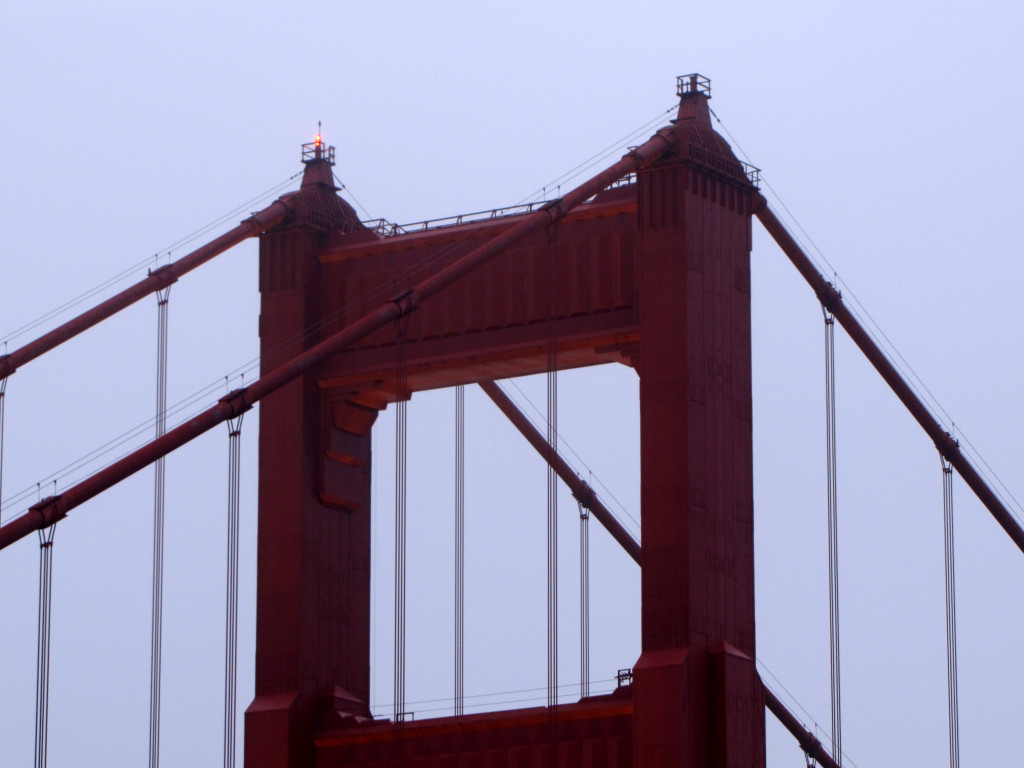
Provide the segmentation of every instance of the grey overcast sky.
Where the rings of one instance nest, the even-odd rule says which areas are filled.
[[[231,211],[230,224],[267,203],[247,203],[300,171],[299,151],[321,120],[349,199],[364,216],[406,222],[509,205],[559,186],[550,181],[608,148],[640,142],[675,103],[675,76],[696,71],[712,77],[712,104],[739,156],[762,168],[778,211],[780,198],[837,273],[847,298],[856,296],[1007,487],[1024,499],[1021,333],[1024,229],[1020,208],[1024,11],[1018,2],[702,3],[679,2],[415,3],[66,2],[10,0],[0,10],[0,163],[5,187],[0,212],[0,336],[12,349],[32,338],[15,330],[130,267],[164,263],[171,245]],[[841,332],[837,343],[840,548],[845,750],[856,766],[942,765],[947,757],[940,464],[932,446]],[[829,719],[822,318],[812,294],[755,222],[753,265],[758,654],[764,665],[826,730]],[[50,766],[143,765],[147,747],[152,472],[148,470],[71,514],[56,536],[50,730]],[[494,707],[543,696],[544,682],[544,469],[476,391],[469,392],[467,693]],[[152,416],[156,301],[150,300],[18,372],[8,383],[3,488],[5,522],[54,486],[62,488],[87,470],[61,470]],[[169,459],[162,755],[165,765],[212,765],[220,761],[227,440],[219,429]],[[1024,559],[963,485],[956,486],[961,740],[964,765],[1013,765],[1022,753]],[[451,394],[420,394],[411,402],[409,700],[418,717],[445,712],[450,691]],[[172,288],[170,402],[177,403],[212,384],[199,405],[222,394],[225,378],[258,354],[256,247],[247,242]],[[562,434],[633,517],[639,519],[636,377],[620,367],[564,375],[560,385]],[[0,766],[23,766],[32,760],[38,547],[29,539],[0,553]],[[627,558],[594,532],[592,676],[598,689],[639,655],[638,574]],[[382,416],[375,439],[374,709],[390,715],[391,414]],[[239,712],[252,699],[256,414],[245,420]],[[578,683],[574,504],[562,497],[561,672],[567,701]],[[769,767],[800,765],[799,748],[768,715]],[[531,400],[543,403],[543,383],[522,383]],[[180,257],[203,238],[171,251]]]

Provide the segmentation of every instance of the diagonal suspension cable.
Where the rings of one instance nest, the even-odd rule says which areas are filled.
[[[549,465],[553,467],[574,497],[586,507],[638,565],[642,561],[640,545],[629,533],[601,500],[592,486],[581,478],[564,458],[564,454],[554,452],[544,435],[516,405],[496,381],[480,381],[479,386],[520,432]],[[559,435],[559,447],[565,445],[564,439]]]
[[[559,433],[558,438],[560,450],[559,459],[565,461],[570,454],[574,461],[569,474],[579,477],[583,476],[577,466],[581,466],[587,472],[589,480],[585,485],[589,488],[599,486],[607,498],[611,500],[618,509],[617,513],[612,513],[611,509],[606,507],[606,517],[602,517],[602,510],[590,508],[598,520],[607,527],[606,519],[620,527],[627,538],[634,539],[633,534],[628,532],[625,526],[631,523],[636,535],[636,540],[640,538],[640,523],[618,499],[574,448],[565,435]],[[529,416],[525,408],[520,411],[525,419],[532,425],[532,429],[536,431],[538,423],[546,427],[546,421],[544,415],[517,383],[515,379],[509,379],[505,382],[517,391],[519,397],[534,414],[536,418]],[[501,398],[512,404],[511,398],[502,391]],[[485,387],[486,382],[481,382],[480,386]],[[638,554],[633,557],[639,562]],[[511,405],[519,411],[518,405]],[[569,482],[563,473],[563,480]],[[566,460],[566,468],[570,466]],[[536,444],[534,447],[541,450]]]
[[[798,741],[805,754],[808,766],[813,766],[817,761],[825,768],[841,768],[840,763],[828,754],[823,746],[811,732],[805,729],[798,719],[790,712],[780,700],[766,685],[764,691],[766,708],[773,713],[780,722]]]

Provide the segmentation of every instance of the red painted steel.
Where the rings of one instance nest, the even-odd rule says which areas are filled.
[[[445,291],[444,300],[424,307],[413,316],[405,335],[409,341],[409,373],[419,389],[446,386],[545,370],[546,350],[537,348],[535,322],[553,322],[561,364],[573,366],[620,360],[636,340],[635,236],[636,222],[635,188],[625,187],[606,191],[565,218],[550,239],[545,231],[537,231]],[[411,276],[426,265],[445,265],[516,224],[518,216],[367,242],[340,238],[322,253],[324,291],[321,310],[338,328],[358,316],[368,296],[400,292],[413,284]],[[394,329],[385,327],[329,360],[321,376],[334,386],[357,385],[394,377]],[[572,286],[572,290],[552,291],[552,284]],[[555,276],[549,272],[553,251]]]
[[[546,231],[538,231],[446,291],[443,303],[418,311],[407,333],[413,341],[479,339],[478,333],[496,329],[520,328],[553,316],[557,320],[575,316],[602,315],[636,305],[632,261],[635,249],[636,215],[635,189],[628,186],[608,190],[561,221],[549,240]],[[408,274],[428,264],[446,265],[522,220],[521,215],[442,228],[374,242],[339,240],[322,254],[325,280],[324,310],[327,315],[337,313],[342,326],[368,294],[372,295],[410,280]],[[356,359],[359,351],[367,352],[392,341],[393,334],[377,333],[357,343],[338,365],[347,372],[367,368],[367,362]],[[552,293],[548,271],[552,249],[556,250],[559,290]],[[635,317],[622,322],[635,326]]]
[[[580,478],[531,423],[527,418],[495,383],[486,381],[478,383],[483,390],[535,449],[556,472],[579,502],[585,506],[632,558],[638,564],[642,564],[640,544],[625,530],[615,517],[600,500],[591,486]]]
[[[363,228],[336,194],[328,160],[311,159],[290,215],[260,238],[262,378],[114,465],[0,528],[0,548],[61,518],[79,504],[261,399],[256,696],[246,714],[246,764],[252,768],[358,765],[608,765],[645,767],[706,766],[763,767],[765,691],[755,671],[750,366],[750,221],[757,194],[725,142],[712,131],[705,93],[683,93],[677,122],[559,201],[525,216],[382,240]],[[377,413],[394,399],[395,321],[409,322],[406,346],[412,390],[542,369],[553,328],[560,367],[627,359],[640,373],[643,549],[641,654],[630,687],[550,711],[538,710],[400,724],[373,721],[369,711],[370,437]],[[601,196],[569,217],[568,213],[629,172],[638,172],[637,184]],[[390,286],[380,307],[351,318],[342,310]],[[425,279],[404,274],[404,265],[435,264]],[[415,309],[453,284],[442,300]],[[517,247],[526,258],[508,258]]]
[[[1024,530],[990,487],[960,450],[959,445],[932,414],[845,305],[839,291],[817,269],[771,210],[763,197],[759,196],[755,210],[755,215],[812,288],[819,300],[836,318],[896,395],[934,443],[938,451],[953,466],[1020,550],[1024,553]]]
[[[659,132],[643,145],[631,151],[619,161],[574,189],[561,199],[528,216],[511,228],[418,283],[412,288],[312,347],[283,363],[248,387],[236,390],[199,415],[57,496],[47,497],[32,507],[28,513],[0,527],[0,550],[30,533],[59,521],[71,510],[217,425],[246,411],[254,404],[306,373],[335,353],[416,309],[420,304],[529,234],[561,219],[570,211],[619,178],[644,167],[664,153],[674,141],[670,132]],[[299,236],[310,240],[308,232],[299,230]],[[314,163],[306,171],[319,172]],[[304,186],[312,190],[315,186],[304,181]],[[313,323],[303,323],[300,328],[308,328]]]
[[[229,231],[178,260],[151,272],[148,277],[22,347],[0,358],[0,380],[7,378],[23,365],[151,294],[163,289],[177,281],[180,277],[248,238],[272,228],[283,221],[291,209],[289,199],[296,193],[291,193],[277,200],[265,209],[254,214]]]
[[[762,690],[755,668],[751,411],[750,292],[751,209],[755,192],[726,142],[713,132],[705,95],[683,95],[677,124],[677,153],[638,175],[640,330],[641,497],[644,558],[642,573],[642,655],[634,669],[634,766],[764,766],[764,706]]]
[[[552,326],[555,330],[559,368],[627,358],[640,372],[643,519],[648,535],[643,564],[643,652],[625,696],[631,709],[628,751],[617,741],[614,764],[642,766],[725,765],[758,768],[764,764],[764,692],[754,666],[749,290],[750,217],[755,192],[725,143],[711,129],[705,96],[684,95],[677,125],[660,134],[674,144],[613,202],[596,200],[554,230],[536,218],[515,250],[493,258],[437,301],[410,316],[405,345],[412,390],[542,370]],[[368,721],[369,656],[357,647],[369,635],[366,531],[369,454],[358,461],[335,445],[336,434],[356,408],[374,412],[395,399],[396,335],[385,320],[361,340],[310,368],[287,402],[265,402],[260,417],[271,424],[261,466],[261,536],[257,650],[257,696],[246,718],[249,766],[328,766],[492,764],[546,765],[584,760],[566,737],[542,728],[531,735],[513,725],[529,713],[504,713],[475,721],[472,750],[460,754],[455,745],[468,719],[448,718],[401,724]],[[398,296],[387,318],[393,321],[420,303],[412,270],[425,263],[442,264],[441,275],[450,274],[495,231],[498,244],[530,217],[380,239],[328,237],[317,267],[313,242],[291,242],[293,262],[307,264],[308,277],[282,280],[293,288],[288,297],[265,291],[263,329],[283,337],[323,317],[350,324],[346,309],[385,289]],[[315,568],[330,557],[325,547],[349,562],[342,599],[320,596],[325,585]],[[287,233],[269,233],[265,258],[285,261]],[[581,703],[556,710],[576,713],[591,733],[602,720]],[[326,520],[354,526],[355,535],[325,533]],[[332,630],[330,617],[340,609],[351,623]],[[593,765],[609,759],[597,745]],[[333,653],[333,674],[323,663]]]
[[[374,413],[395,399],[395,319],[409,317],[405,346],[411,391],[543,370],[552,326],[555,330],[559,368],[627,358],[640,372],[643,519],[652,544],[643,561],[643,651],[626,696],[631,710],[628,751],[616,741],[617,766],[762,765],[764,761],[764,693],[754,666],[749,290],[750,217],[755,192],[728,147],[711,129],[705,95],[684,95],[676,126],[659,134],[674,145],[613,200],[596,200],[553,230],[542,213],[378,240],[328,236],[317,262],[317,243],[288,232],[266,234],[262,259],[288,290],[264,287],[264,349],[325,317],[352,328],[349,308],[386,289],[396,298],[363,339],[303,370],[306,376],[264,403],[260,419],[270,427],[262,450],[256,698],[247,715],[246,751],[251,768],[277,766],[449,765],[460,759],[456,736],[466,727],[466,717],[397,724],[369,721],[368,510],[370,452],[355,456],[337,444],[354,411],[367,413],[353,433],[366,442]],[[573,739],[542,728],[531,735],[513,725],[530,714],[507,713],[478,720],[471,751],[461,753],[462,764],[554,765]],[[415,283],[418,264],[440,264],[440,276],[463,274],[470,254],[503,247],[516,230],[524,233],[519,245],[481,266],[439,300],[410,315],[424,297],[442,289],[435,278]],[[590,733],[601,719],[582,703],[557,709],[577,713]],[[341,571],[328,578],[318,568],[341,555]],[[344,582],[341,596],[323,594],[326,586]],[[339,627],[329,618],[340,610],[348,623]],[[602,183],[625,171],[621,166],[605,175]]]
[[[574,766],[578,768],[607,768],[630,765],[632,758],[633,709],[629,686],[605,696],[593,697],[558,708],[554,715],[542,707],[403,723],[400,736],[393,722],[384,721],[355,729],[341,730],[316,737],[317,766],[416,766],[420,768],[454,768],[458,766],[515,766],[519,768],[548,768],[552,766]]]
[[[376,382],[328,382],[345,350],[361,339],[394,342],[394,321],[409,316],[410,385],[419,386],[417,341],[439,311],[443,315],[452,304],[437,301],[412,312],[447,286],[476,278],[517,243],[546,242],[548,227],[618,178],[656,159],[672,144],[672,137],[659,134],[604,172],[544,209],[488,229],[485,237],[464,239],[448,258],[417,258],[435,271],[426,277],[382,275],[377,283],[344,296],[331,278],[347,264],[332,267],[320,248],[330,252],[331,242],[352,243],[355,251],[402,247],[400,237],[383,244],[364,234],[321,241],[299,229],[267,233],[261,247],[263,354],[291,359],[253,387],[301,373],[310,374],[278,391],[261,406],[260,544],[258,554],[256,696],[246,715],[246,755],[252,766],[310,766],[317,733],[363,728],[369,717],[369,430],[375,413],[396,395]],[[335,323],[349,323],[326,341],[301,352],[302,331],[345,307],[361,307],[367,295],[381,295],[394,299],[354,323],[342,312]],[[394,377],[394,344],[385,358]],[[473,327],[490,325],[474,317]]]

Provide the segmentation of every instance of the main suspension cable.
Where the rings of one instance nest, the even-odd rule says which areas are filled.
[[[552,188],[559,188],[562,184],[566,184],[583,173],[650,129],[664,120],[666,115],[678,110],[678,102],[677,102],[628,134],[599,151],[569,170],[549,182],[541,188],[521,199],[516,205],[520,205],[540,199]]]
[[[952,431],[954,422],[953,418],[870,313],[864,303],[860,301],[850,285],[843,280],[826,256],[770,183],[764,172],[760,179],[794,226],[783,225],[795,242],[801,242],[800,233],[811,248],[802,247],[819,272],[831,271],[834,275],[836,287],[842,289],[848,310],[858,321],[882,353],[905,380],[908,386],[918,397],[936,420]],[[958,431],[961,451],[979,465],[975,469],[992,487],[992,491],[1008,509],[1009,513],[1020,523],[1024,514],[1024,506],[967,437],[961,427]],[[712,114],[741,156],[749,163],[750,158],[717,114],[711,109]],[[821,268],[822,261],[827,269]]]
[[[943,475],[943,509],[945,552],[945,589],[948,709],[949,747],[950,768],[959,768],[959,761],[957,642],[955,592],[954,526],[953,503],[953,468],[945,458],[940,455]]]
[[[796,228],[802,234],[818,257],[835,275],[836,288],[842,288],[848,311],[863,328],[864,332],[875,344],[880,352],[903,378],[909,390],[914,393],[935,421],[943,424],[951,433],[954,423],[953,418],[910,364],[851,288],[836,272],[827,258],[785,203],[763,173],[761,179]],[[1018,525],[1024,524],[1024,506],[960,427],[958,431],[958,441],[961,452],[975,465],[973,469],[988,486],[991,493],[1005,509],[1006,514],[1013,518]],[[749,158],[718,116],[714,115],[732,142],[749,162]],[[816,266],[819,272],[824,272],[814,255],[805,247],[806,255]],[[800,239],[798,235],[790,226],[782,225],[797,243]],[[973,491],[978,489],[969,482]]]
[[[153,427],[152,419],[132,428],[4,501],[4,507],[9,507],[31,497],[35,492],[37,485],[45,485],[57,480],[72,484],[76,481],[70,478],[87,476],[90,472],[85,468],[124,445],[130,446],[109,462],[111,463],[132,452],[138,444],[138,438]],[[321,318],[262,354],[272,356],[278,351],[289,348],[295,341],[307,341],[314,338],[327,325],[348,313],[358,314],[374,302],[394,294],[394,281],[390,281],[360,296],[359,300]],[[186,421],[206,408],[205,399],[224,386],[226,381],[244,380],[245,374],[259,370],[261,356],[257,356],[214,381],[167,409],[167,417],[178,417],[178,423]],[[463,242],[449,244],[396,276],[395,281],[411,280],[455,252],[459,247],[470,248],[473,244]],[[5,517],[2,522],[10,522]]]
[[[828,524],[828,539],[830,643],[832,756],[837,763],[842,763],[841,738],[841,695],[838,552],[837,514],[836,445],[835,372],[834,317],[823,305],[825,330],[826,441]]]
[[[424,259],[409,266],[393,279],[360,296],[358,300],[320,318],[281,343],[282,349],[297,339],[311,339],[326,326],[348,313],[358,313],[376,301],[394,292],[395,283],[406,284],[454,254],[461,248],[473,248],[473,242],[453,241]],[[99,458],[126,444],[136,445],[132,442],[151,427],[153,422],[146,422],[115,438],[40,481],[41,486],[57,479],[72,485],[75,481],[66,478],[82,477],[90,474],[85,468]],[[221,377],[169,409],[168,417],[187,411],[181,420],[187,420],[203,410],[205,406],[194,407],[223,383],[225,377]],[[261,357],[256,357],[242,364],[229,373],[226,378],[235,379],[259,368]],[[5,501],[8,507],[29,498],[35,488],[35,484]],[[133,447],[113,458],[112,463],[132,452]],[[171,247],[176,247],[187,239],[183,239]],[[132,271],[149,261],[133,267]]]
[[[39,531],[40,552],[39,601],[38,608],[36,704],[35,739],[34,764],[35,768],[45,768],[47,761],[48,731],[48,710],[52,597],[53,544],[56,524]]]
[[[464,660],[465,568],[465,385],[457,385],[455,389],[455,583],[454,629],[455,641],[454,655],[454,715],[459,716],[464,715]]]
[[[227,540],[226,617],[225,646],[224,745],[224,768],[234,768],[235,763],[236,743],[237,639],[238,611],[240,489],[240,439],[243,414],[227,422],[229,436]]]
[[[795,722],[799,722],[795,715],[795,710],[799,710],[806,716],[807,720],[813,726],[813,731],[808,729],[805,725],[800,724],[800,730],[805,731],[807,736],[811,737],[816,741],[823,739],[827,740],[828,736],[818,724],[818,719],[804,707],[794,695],[768,667],[759,656],[755,660],[765,689],[766,703],[767,709],[777,716],[784,725],[783,716],[787,714]],[[820,760],[824,765],[826,760],[830,760],[829,755],[822,750],[823,751],[812,759]],[[853,768],[857,768],[857,765],[848,754],[844,754],[845,764]],[[780,690],[790,702],[789,708],[784,702]],[[794,712],[789,712],[790,707],[794,708]],[[771,678],[772,683],[764,677]],[[808,766],[813,765],[809,759]],[[783,711],[779,711],[780,706]]]
[[[161,457],[154,463],[154,503],[151,626],[150,709],[149,736],[149,768],[158,768],[159,762],[161,684],[162,649],[162,614],[165,492],[166,479],[165,470],[165,457]],[[166,431],[168,326],[168,306],[170,286],[157,293],[157,347],[155,437],[159,439]]]
[[[81,469],[93,460],[109,452],[118,446],[139,435],[141,430],[147,430],[151,427],[147,424],[136,428],[76,461],[54,474],[40,481],[40,484],[48,484],[51,480],[64,479],[70,476],[74,472]],[[440,261],[442,256],[453,252],[461,246],[472,247],[472,243],[466,243],[452,242],[420,263],[411,266],[402,274],[410,280],[416,273],[426,269],[433,263]],[[314,334],[325,325],[337,319],[342,313],[354,311],[350,305],[318,320],[298,334],[303,337],[308,337]],[[214,226],[233,214],[229,214],[183,238],[159,252],[169,255],[172,250],[210,230]],[[283,182],[240,206],[239,210],[274,193],[298,176],[301,172],[293,175]],[[394,281],[390,281],[384,286],[380,286],[372,292],[373,296],[363,296],[361,305],[369,302],[383,292],[393,289]],[[233,378],[240,372],[249,372],[257,368],[259,364],[259,357],[244,364],[229,375]],[[131,267],[110,282],[116,282],[152,262],[148,258]],[[27,489],[8,500],[8,505],[17,503],[28,497],[32,489]],[[34,321],[31,325],[14,330],[9,336],[9,339],[28,331],[35,327],[38,323]],[[630,134],[630,137],[644,130],[659,118]],[[198,400],[202,394],[198,393],[187,400],[190,404]],[[70,304],[54,310],[54,315],[74,304]],[[84,295],[73,302],[76,303],[89,297]],[[203,395],[209,391],[208,387],[201,391]],[[116,461],[127,454],[123,454],[112,461]],[[40,318],[39,323],[49,318],[45,318]],[[0,495],[0,504],[4,500]],[[186,406],[182,403],[180,409]]]
[[[268,396],[325,359],[408,313],[495,256],[504,249],[556,221],[619,178],[632,171],[641,170],[659,158],[676,143],[674,135],[663,130],[617,162],[569,192],[557,203],[525,216],[499,236],[483,243],[409,289],[397,299],[386,303],[333,333],[301,354],[265,374],[250,386],[241,388],[185,423],[171,430],[159,441],[152,442],[87,480],[58,495],[52,495],[37,502],[34,509],[41,514],[24,515],[0,528],[0,547],[8,546],[44,524],[60,519],[89,499],[154,461],[159,455],[168,453]]]
[[[151,267],[163,257],[168,257],[175,251],[210,232],[240,213],[282,190],[303,172],[299,171],[286,179],[185,236],[96,285],[86,291],[37,317],[26,324],[12,330],[2,337],[5,341],[12,341],[70,310],[146,268]]]

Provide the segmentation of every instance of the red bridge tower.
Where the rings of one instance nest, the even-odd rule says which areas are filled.
[[[736,157],[711,127],[706,80],[681,80],[679,113],[668,150],[629,183],[606,190],[545,229],[540,229],[466,275],[410,314],[404,342],[409,392],[546,371],[549,337],[554,336],[559,369],[613,362],[630,364],[640,377],[642,500],[642,651],[630,686],[573,704],[403,723],[375,720],[370,716],[370,444],[375,416],[397,398],[395,329],[379,330],[265,399],[261,405],[256,696],[246,714],[245,755],[249,768],[324,766],[595,766],[759,768],[764,765],[764,693],[755,668],[751,406],[750,283],[751,214],[757,193]],[[367,297],[395,301],[411,286],[401,282],[409,267],[430,262],[438,271],[522,220],[519,215],[385,237],[367,229],[335,191],[330,151],[317,143],[309,148],[304,178],[289,218],[262,236],[260,245],[261,335],[263,370],[271,370],[374,308]]]

